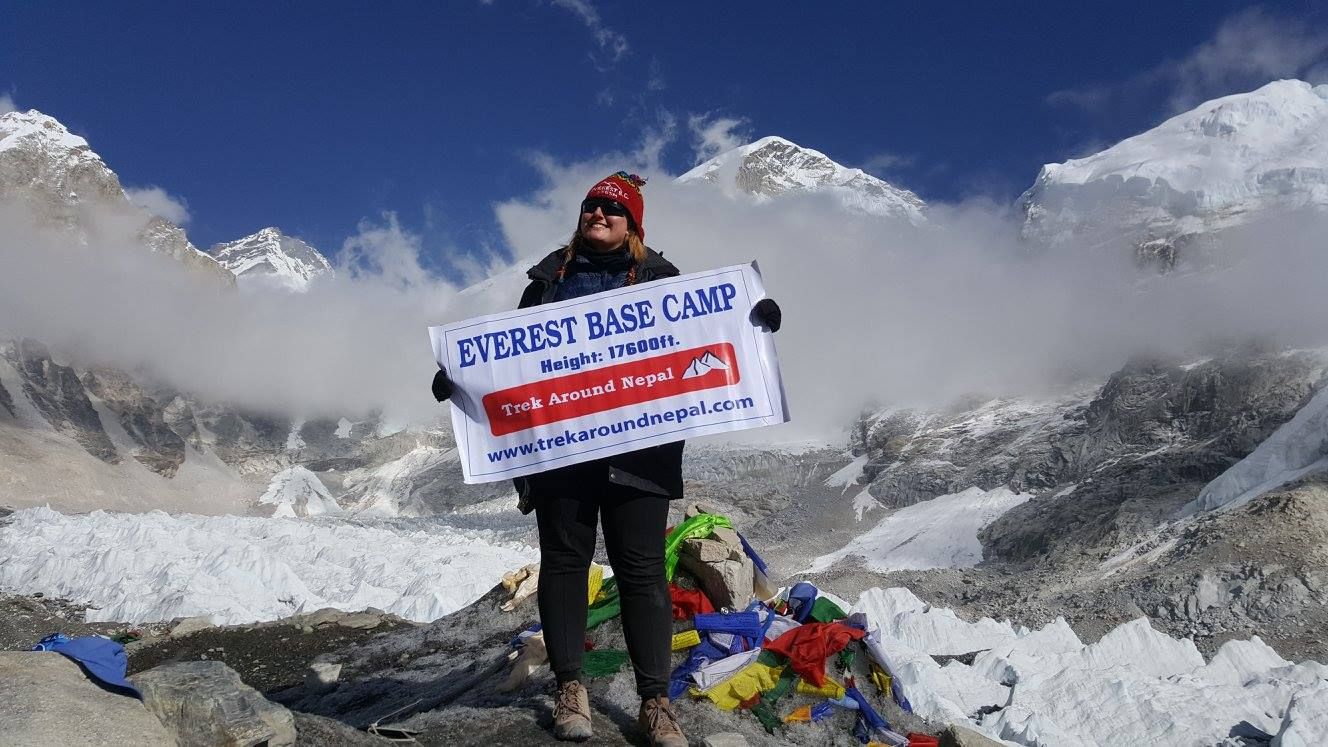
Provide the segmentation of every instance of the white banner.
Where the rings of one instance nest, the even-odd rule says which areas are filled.
[[[429,328],[435,356],[457,386],[452,398],[452,420],[466,483],[481,483],[511,478],[678,440],[787,422],[788,416],[772,336],[750,320],[751,308],[765,295],[758,270],[754,263],[658,280],[574,299]]]

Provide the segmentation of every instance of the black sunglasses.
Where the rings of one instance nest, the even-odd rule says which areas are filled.
[[[588,198],[581,203],[581,210],[583,214],[593,213],[597,208],[606,216],[629,217],[629,212],[626,207],[615,201],[602,198]]]

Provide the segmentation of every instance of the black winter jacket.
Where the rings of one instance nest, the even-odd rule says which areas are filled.
[[[683,495],[682,468],[683,441],[677,441],[516,478],[514,482],[519,498],[518,507],[524,515],[533,510],[538,500],[547,495],[562,495],[589,490],[611,483],[637,489],[643,492],[675,499]],[[557,272],[563,261],[563,249],[551,253],[527,272],[531,281],[523,293],[518,308],[527,308],[552,301],[556,292]],[[680,275],[679,270],[654,250],[647,248],[647,256],[637,269],[637,283]]]

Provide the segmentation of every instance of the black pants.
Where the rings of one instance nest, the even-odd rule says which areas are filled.
[[[541,555],[538,603],[550,664],[559,683],[580,678],[587,615],[588,573],[596,543],[596,519],[603,518],[605,546],[621,598],[621,615],[628,652],[634,668],[638,693],[644,699],[667,694],[671,660],[672,611],[664,564],[664,546],[669,500],[610,484],[602,484],[571,495],[542,498],[535,503]]]

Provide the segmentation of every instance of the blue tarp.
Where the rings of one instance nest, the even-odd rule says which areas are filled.
[[[141,700],[142,694],[125,677],[127,669],[127,655],[123,646],[115,641],[99,636],[87,636],[71,639],[63,634],[57,633],[43,639],[33,647],[32,651],[49,651],[63,655],[80,664],[84,670],[96,680],[113,688],[121,688]]]

